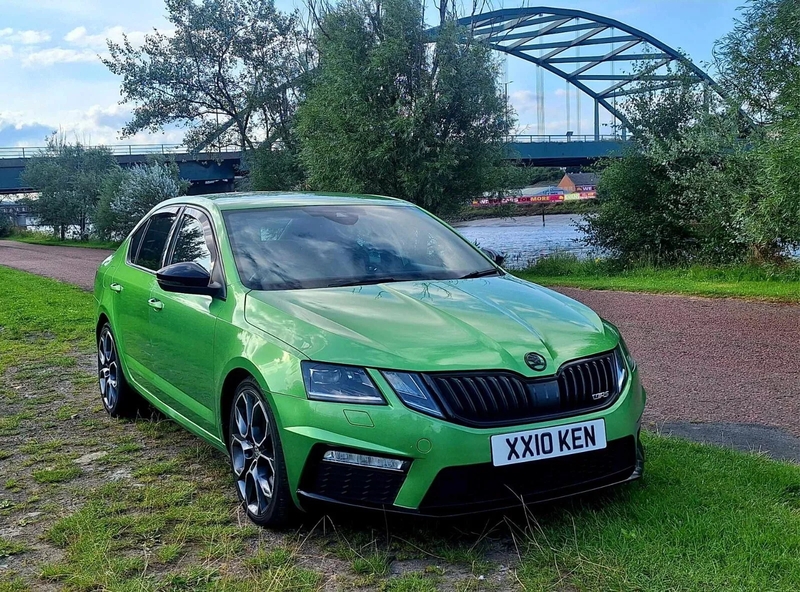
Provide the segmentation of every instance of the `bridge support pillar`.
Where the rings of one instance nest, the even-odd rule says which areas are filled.
[[[594,131],[595,141],[600,141],[600,132],[599,109],[599,102],[596,98],[594,101]]]

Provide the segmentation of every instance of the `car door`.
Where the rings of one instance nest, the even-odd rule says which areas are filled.
[[[136,384],[150,391],[151,385],[149,366],[151,361],[150,328],[150,293],[156,282],[155,271],[161,267],[172,228],[177,218],[179,207],[168,207],[155,212],[137,228],[130,241],[125,264],[118,267],[113,276],[109,288],[115,293],[113,307],[113,328],[129,377]]]
[[[210,296],[169,292],[161,289],[156,282],[151,291],[150,299],[156,303],[150,314],[150,333],[153,358],[151,364],[159,394],[173,409],[204,430],[215,433],[214,413],[216,396],[214,374],[214,336],[216,320],[224,301]],[[167,264],[193,261],[206,269],[214,280],[224,286],[225,282],[212,225],[208,215],[196,208],[186,207],[176,227]]]

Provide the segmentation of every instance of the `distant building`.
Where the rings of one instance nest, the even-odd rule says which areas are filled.
[[[558,185],[558,187],[569,193],[584,193],[596,191],[599,176],[595,173],[566,173]]]
[[[31,225],[33,223],[29,206],[15,202],[0,202],[0,216],[10,219],[13,225],[23,227]]]

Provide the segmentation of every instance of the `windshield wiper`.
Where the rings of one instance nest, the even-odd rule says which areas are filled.
[[[371,277],[367,278],[362,278],[354,280],[347,280],[329,283],[327,287],[346,287],[377,284],[401,281],[393,277]]]
[[[494,268],[490,269],[472,272],[458,278],[456,279],[471,279],[483,277],[493,275],[500,275],[500,271]]]

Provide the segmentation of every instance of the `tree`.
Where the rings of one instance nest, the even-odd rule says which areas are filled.
[[[747,138],[752,173],[739,191],[736,215],[737,228],[741,239],[749,244],[751,255],[760,260],[781,258],[790,248],[800,246],[800,202],[797,198],[797,172],[800,165],[800,4],[795,0],[750,0],[733,30],[715,45],[714,55],[721,82],[728,92],[761,126]]]
[[[86,232],[87,226],[92,220],[97,206],[102,178],[117,165],[111,151],[104,147],[86,147],[80,143],[68,144],[62,135],[53,134],[47,141],[47,147],[27,164],[22,176],[23,182],[39,193],[38,198],[28,200],[32,214],[44,225],[52,226],[62,240],[66,238],[66,231],[69,226],[78,225],[82,237]]]
[[[558,184],[563,178],[565,173],[564,169],[557,167],[541,167],[531,166],[525,168],[525,179],[528,184],[533,185],[539,183],[548,182],[554,184]]]
[[[800,115],[800,3],[795,0],[749,0],[733,30],[716,43],[714,49],[714,61],[719,74],[719,80],[730,96],[735,98],[756,121],[762,123],[771,123]]]
[[[111,72],[122,77],[122,103],[134,103],[133,119],[123,128],[123,135],[128,136],[143,130],[158,131],[173,123],[188,128],[184,143],[191,148],[214,143],[252,149],[263,139],[271,143],[277,138],[287,137],[303,64],[297,13],[284,14],[276,9],[273,0],[166,0],[168,19],[175,29],[171,34],[156,31],[147,35],[143,46],[135,48],[125,36],[122,43],[108,42],[110,57],[102,60]]]
[[[180,179],[177,164],[170,162],[152,162],[145,165],[136,165],[128,169],[117,168],[106,177],[102,185],[100,203],[98,207],[96,227],[99,235],[105,238],[120,240],[127,236],[141,218],[155,206],[165,200],[184,194],[188,188],[188,183]]]
[[[789,250],[800,247],[800,200],[797,196],[797,177],[800,170],[800,119],[793,118],[774,125],[761,141],[753,143],[752,154],[748,155],[754,164],[750,182],[742,185],[742,190],[739,196],[736,213],[737,228],[742,239],[749,245],[752,258],[758,261],[771,261],[783,259]]]
[[[346,0],[319,17],[313,40],[318,53],[318,66],[296,117],[300,157],[311,187],[335,191],[384,194],[403,198],[440,213],[454,211],[473,197],[505,188],[512,168],[503,164],[503,138],[509,125],[507,107],[497,87],[498,66],[487,46],[465,36],[468,32],[457,29],[455,14],[443,10],[442,25],[435,45],[428,47],[421,3],[413,0],[392,0],[369,2]]]

